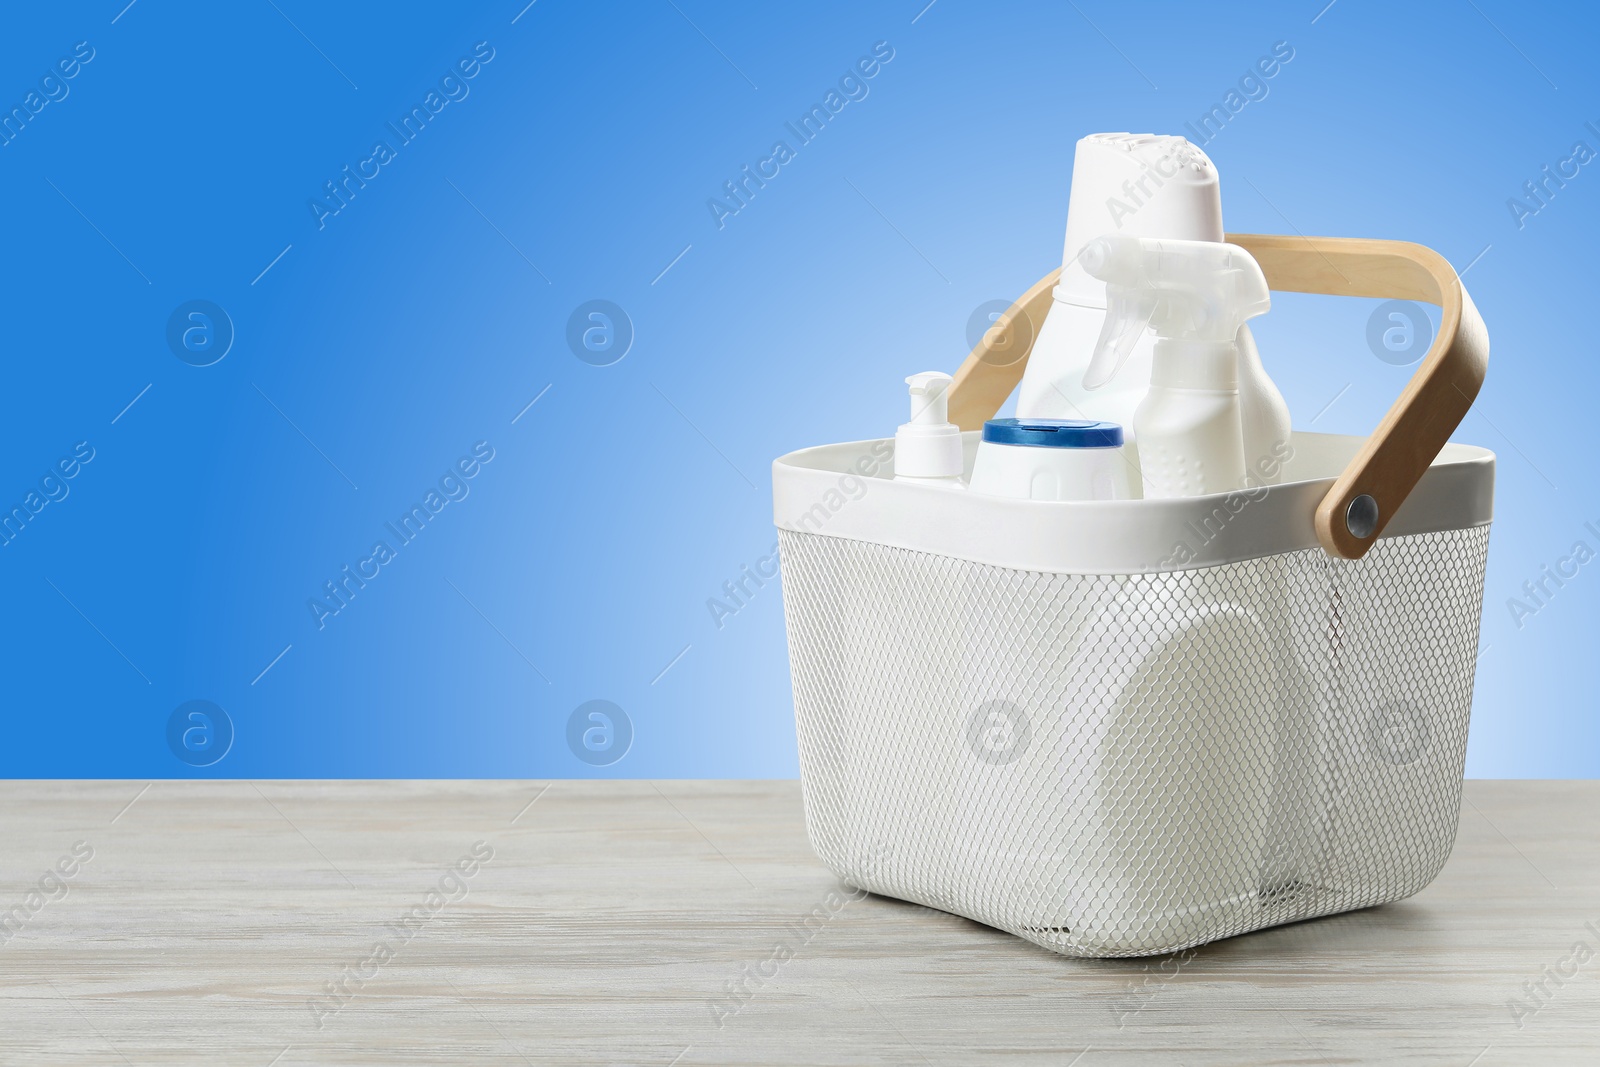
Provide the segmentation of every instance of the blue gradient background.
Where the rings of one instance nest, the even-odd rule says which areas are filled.
[[[116,1],[11,10],[0,44],[0,104],[12,108],[78,40],[92,43],[95,59],[0,154],[0,187],[10,207],[0,268],[6,344],[0,498],[9,509],[80,439],[97,456],[1,554],[6,776],[794,776],[797,765],[779,588],[771,584],[718,630],[705,601],[772,548],[769,462],[801,446],[889,433],[901,417],[905,373],[959,364],[975,307],[1017,295],[1058,262],[1074,140],[1094,130],[1182,132],[1281,39],[1296,56],[1212,142],[1230,230],[1406,238],[1437,248],[1461,269],[1495,340],[1490,382],[1458,435],[1501,456],[1469,775],[1590,777],[1600,773],[1597,562],[1518,629],[1505,602],[1600,520],[1591,432],[1599,383],[1593,312],[1600,164],[1590,164],[1520,230],[1505,202],[1599,123],[1594,13],[1559,4],[1105,3],[843,2],[773,6],[690,0],[324,6],[284,0],[219,5]],[[1256,336],[1301,428],[1366,433],[1411,373],[1373,358],[1363,335],[1375,302],[1282,296]],[[395,561],[320,631],[306,604],[479,439],[497,456]],[[869,87],[720,231],[705,203],[881,40],[896,52]],[[320,232],[306,203],[483,39],[496,58]],[[177,360],[163,339],[169,313],[190,298],[217,302],[238,331],[227,358],[201,369]],[[605,368],[580,362],[564,342],[569,313],[597,297],[625,307],[638,334],[626,359]],[[225,707],[237,737],[223,761],[193,770],[166,748],[167,716],[191,698]],[[625,759],[594,769],[568,751],[566,717],[586,699],[615,700],[636,730]]]

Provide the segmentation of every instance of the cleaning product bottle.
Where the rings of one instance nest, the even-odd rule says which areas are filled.
[[[1086,390],[1081,382],[1107,307],[1105,285],[1083,269],[1078,257],[1086,243],[1103,234],[1193,240],[1222,241],[1223,232],[1218,175],[1207,155],[1182,137],[1105,132],[1084,137],[1076,145],[1067,212],[1061,277],[1054,291],[1054,299],[1029,358],[1018,396],[1017,417],[1099,419],[1131,428],[1134,410],[1145,393],[1152,347],[1146,339],[1130,353],[1130,377],[1097,392]]]
[[[1130,466],[1123,453],[1123,431],[1119,425],[1107,422],[1009,418],[988,420],[983,427],[969,487],[974,493],[1049,501],[1118,500],[1132,498]]]
[[[954,378],[942,372],[930,371],[911,375],[905,380],[910,389],[911,421],[899,426],[896,433],[894,467],[896,480],[909,480],[959,487],[963,487],[964,452],[959,428],[948,420],[948,389]]]
[[[1058,930],[1128,955],[1149,953],[1155,938],[1192,945],[1245,927],[1262,908],[1263,870],[1273,858],[1274,768],[1281,727],[1269,695],[1279,686],[1277,658],[1262,655],[1274,642],[1265,618],[1231,600],[1233,574],[1200,571],[1183,584],[1148,575],[1130,576],[1109,604],[1100,604],[1090,638],[1080,641],[1063,675],[1074,683],[1060,699],[1066,719],[1050,739],[1055,822],[1078,830],[1057,844],[1054,864],[1036,864],[1042,878],[1025,898],[1039,901],[1038,926]],[[1162,826],[1160,834],[1130,832],[1130,827]],[[1152,737],[1173,743],[1156,757]]]
[[[1127,374],[1099,391],[1086,388],[1083,379],[1107,303],[1104,284],[1086,271],[1078,258],[1085,245],[1099,235],[1219,242],[1224,240],[1218,172],[1203,151],[1182,137],[1103,132],[1082,138],[1076,146],[1063,251],[1063,268],[1050,311],[1040,328],[1019,391],[1017,414],[1023,418],[1099,419],[1119,423],[1128,431],[1129,462],[1137,462],[1137,427],[1131,423],[1150,376],[1153,338],[1139,337],[1127,356]],[[1281,456],[1281,446],[1289,441],[1289,413],[1278,390],[1267,375],[1247,326],[1239,332],[1240,364],[1238,374],[1246,464],[1256,471],[1254,484],[1275,484],[1281,477],[1280,464],[1262,459]]]
[[[1087,271],[1106,284],[1108,311],[1082,384],[1092,390],[1112,381],[1148,327],[1155,335],[1148,392],[1134,414],[1145,497],[1180,497],[1232,491],[1248,487],[1239,382],[1239,334],[1246,321],[1268,311],[1271,298],[1259,266],[1244,248],[1220,243],[1106,236],[1090,241],[1079,257]]]

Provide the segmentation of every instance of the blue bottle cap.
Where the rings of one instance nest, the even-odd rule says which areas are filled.
[[[1034,419],[1005,418],[986,421],[982,433],[982,441],[1011,445],[1062,448],[1094,448],[1119,447],[1123,445],[1123,431],[1121,425],[1111,422],[1086,420]]]

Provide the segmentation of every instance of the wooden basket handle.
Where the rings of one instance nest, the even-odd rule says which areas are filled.
[[[1484,381],[1489,350],[1486,328],[1450,263],[1433,250],[1413,243],[1381,240],[1270,235],[1229,234],[1226,239],[1252,253],[1273,290],[1321,294],[1425,301],[1441,307],[1441,322],[1431,347],[1403,392],[1319,504],[1313,520],[1319,541],[1331,556],[1357,560],[1370,548],[1463,419]],[[964,430],[976,430],[995,413],[1021,379],[1034,342],[1050,308],[1059,269],[1030,288],[983,337],[958,370],[950,392],[950,419]]]

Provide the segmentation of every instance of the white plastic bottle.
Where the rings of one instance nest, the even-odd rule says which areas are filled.
[[[1130,464],[1123,452],[1123,428],[1108,422],[1006,418],[986,421],[975,458],[969,489],[975,493],[1037,500],[1060,501],[1117,500],[1131,498]]]
[[[1098,391],[1085,390],[1082,378],[1103,320],[1106,300],[1104,284],[1085,271],[1077,259],[1086,243],[1103,234],[1220,241],[1223,236],[1218,178],[1210,159],[1183,137],[1101,132],[1080,139],[1075,150],[1063,251],[1063,268],[1050,309],[1031,353],[1019,392],[1017,414],[1023,418],[1105,419],[1128,428],[1147,381],[1152,344],[1145,338],[1131,354],[1131,376]]]
[[[1239,382],[1240,350],[1238,339],[1245,321],[1268,311],[1271,298],[1259,267],[1249,253],[1237,246],[1207,242],[1158,240],[1107,236],[1088,243],[1080,257],[1086,270],[1106,284],[1108,306],[1105,322],[1083,383],[1091,390],[1112,380],[1147,328],[1155,333],[1148,392],[1134,413],[1135,434],[1140,442],[1140,464],[1145,498],[1193,496],[1227,492],[1248,487]]]
[[[1274,707],[1261,694],[1276,689],[1275,660],[1260,658],[1273,639],[1262,619],[1244,607],[1221,599],[1215,579],[1199,578],[1193,587],[1168,586],[1158,578],[1135,576],[1094,625],[1097,638],[1080,642],[1064,675],[1079,681],[1063,700],[1070,720],[1051,739],[1057,819],[1082,831],[1056,844],[1058,863],[1039,866],[1048,879],[1031,896],[1056,910],[1039,914],[1039,926],[1060,929],[1110,955],[1151,952],[1151,941],[1192,945],[1245,929],[1261,907],[1262,871],[1271,858],[1274,759],[1279,729]],[[1157,760],[1150,739],[1164,738],[1174,746]],[[1160,824],[1157,836],[1128,829]]]
[[[963,488],[964,452],[959,428],[948,421],[948,390],[954,379],[944,372],[929,371],[911,375],[905,379],[910,391],[911,421],[899,426],[895,436],[894,472],[896,480],[911,480]]]

